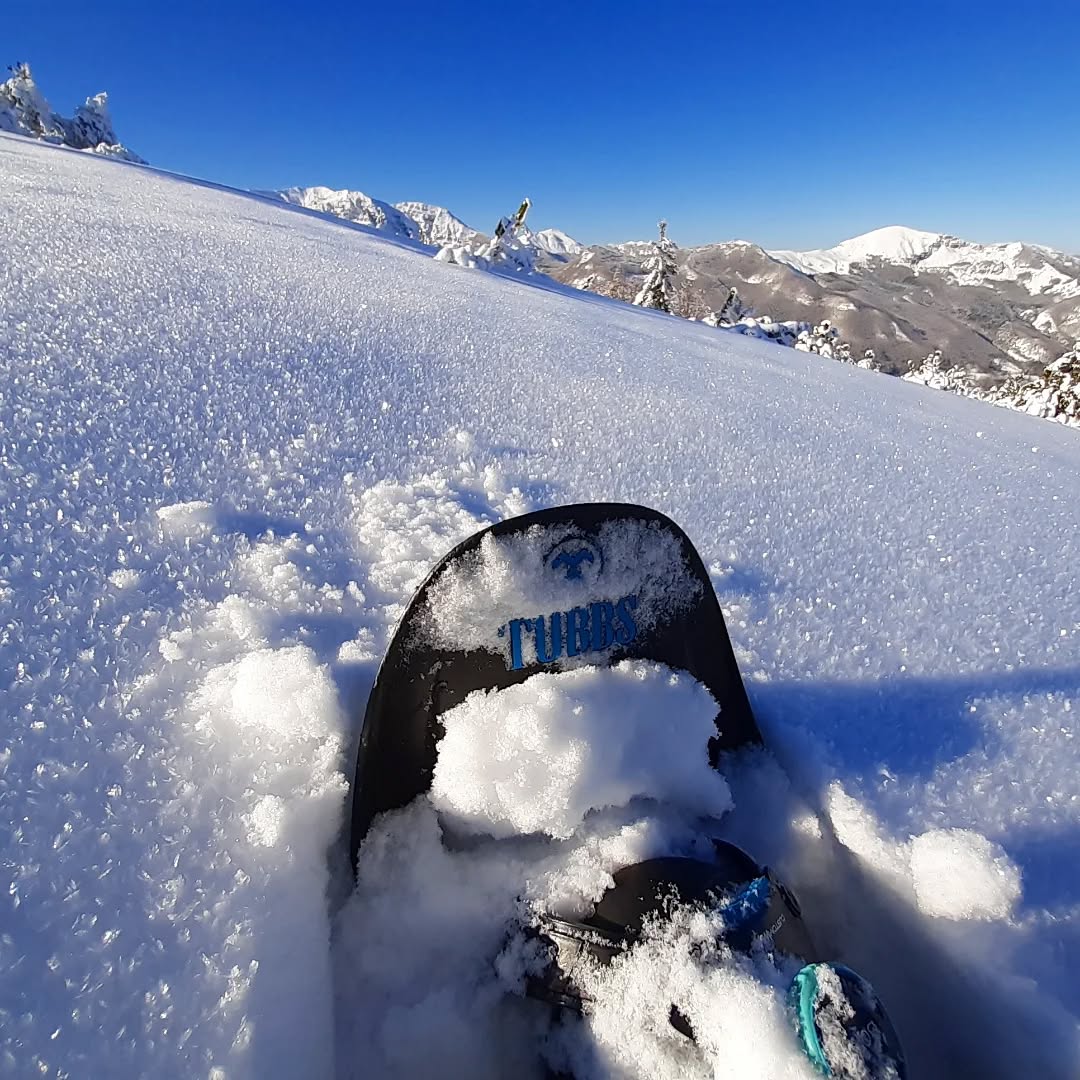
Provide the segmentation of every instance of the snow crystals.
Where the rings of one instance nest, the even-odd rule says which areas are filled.
[[[5,726],[0,758],[0,1060],[11,1075],[295,1077],[535,1074],[548,1020],[519,994],[529,954],[510,940],[507,921],[541,906],[584,915],[620,866],[666,852],[707,853],[698,815],[727,805],[724,783],[695,764],[680,807],[631,796],[677,784],[655,761],[626,787],[595,757],[576,775],[603,794],[578,801],[556,784],[553,809],[459,760],[482,794],[466,815],[572,835],[487,838],[463,828],[451,852],[427,799],[374,824],[354,884],[341,841],[360,716],[385,645],[412,591],[448,550],[488,522],[555,503],[616,498],[656,506],[682,524],[711,567],[759,723],[787,772],[766,756],[724,773],[733,806],[719,826],[794,887],[828,950],[866,974],[892,1012],[917,1076],[1077,1076],[1079,897],[1076,721],[1080,504],[1076,431],[924,388],[688,322],[574,297],[534,278],[463,273],[398,240],[262,199],[0,134],[0,654]],[[652,1046],[656,1075],[806,1075],[772,975],[745,957],[694,969],[678,942],[660,942],[611,974],[610,995],[573,1038],[584,1075],[627,1076]],[[694,746],[708,702],[650,669],[638,702],[634,668],[597,674],[584,665],[563,675],[591,708],[603,682],[622,686],[630,760],[642,764],[646,703],[671,692]],[[474,586],[495,606],[514,594],[500,554],[470,580],[448,581],[431,632],[473,642],[484,626]],[[563,715],[561,690],[511,704],[554,726],[536,742],[623,732],[612,714]],[[702,1046],[669,1041],[656,984],[701,1018]],[[468,744],[492,720],[481,700],[454,738]]]

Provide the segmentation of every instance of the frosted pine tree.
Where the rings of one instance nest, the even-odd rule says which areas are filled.
[[[838,328],[826,319],[810,328],[801,329],[793,347],[799,350],[816,353],[831,359],[852,363],[849,344],[840,339]]]
[[[634,305],[671,313],[676,303],[675,280],[677,272],[676,263],[677,246],[666,236],[667,223],[664,219],[658,223],[659,239],[654,245],[654,253],[644,264],[647,275],[644,283],[632,302]]]
[[[77,148],[116,147],[119,142],[112,125],[107,103],[107,95],[103,92],[86,99],[85,103],[77,109],[73,118],[67,122],[68,134],[67,144]]]
[[[532,202],[526,195],[514,216],[502,217],[496,226],[494,238],[477,250],[478,257],[488,260],[489,264],[527,273],[534,269],[534,252],[532,247],[525,242],[522,235],[525,229],[525,219]]]
[[[435,260],[472,268],[492,269],[496,268],[529,273],[534,270],[534,250],[525,240],[525,219],[532,202],[526,196],[514,215],[501,218],[497,224],[494,236],[475,247],[456,242],[442,245],[435,256]]]
[[[89,98],[77,110],[73,118],[67,119],[55,113],[34,81],[29,64],[17,63],[9,68],[12,77],[0,85],[0,130],[31,137],[138,163],[146,163],[119,143],[108,114],[106,94],[102,93]]]
[[[1039,376],[1020,376],[1009,379],[990,399],[996,404],[1074,426],[1080,426],[1080,340],[1070,350],[1049,364]]]
[[[64,131],[33,79],[29,65],[21,62],[8,67],[11,77],[0,86],[0,130],[42,138],[63,139]]]
[[[731,286],[727,298],[716,313],[716,320],[718,325],[733,324],[749,313],[748,309],[741,299],[736,286]]]
[[[940,349],[935,349],[928,354],[924,360],[915,365],[906,373],[901,376],[904,380],[921,384],[936,389],[940,389],[970,397],[979,397],[983,396],[967,371],[946,362]]]

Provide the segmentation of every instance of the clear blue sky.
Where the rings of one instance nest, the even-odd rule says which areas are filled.
[[[651,237],[658,217],[668,217],[673,238],[683,245],[740,237],[774,247],[822,247],[874,227],[897,223],[984,240],[1025,239],[1080,252],[1080,0],[984,0],[696,3],[607,0],[371,4],[367,2],[64,2],[36,1],[3,20],[3,64],[26,59],[53,106],[66,114],[89,93],[107,89],[120,139],[157,166],[249,189],[318,184],[355,188],[389,201],[416,199],[445,205],[469,223],[486,230],[526,192],[534,201],[532,225],[561,227],[587,243]]]

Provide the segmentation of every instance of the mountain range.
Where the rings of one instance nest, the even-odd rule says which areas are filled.
[[[895,374],[904,373],[937,349],[952,364],[989,383],[1010,375],[1038,372],[1080,337],[1080,258],[1031,244],[980,244],[946,235],[892,225],[848,240],[831,249],[804,252],[768,250],[741,240],[677,249],[676,260],[688,308],[720,309],[735,287],[742,303],[777,320],[829,321],[856,356],[873,348],[877,367]],[[592,247],[559,266],[543,267],[555,277],[569,284],[601,292],[636,286],[643,277],[642,263],[652,252],[652,244],[632,243]]]
[[[735,288],[744,311],[769,315],[774,321],[830,322],[857,356],[872,348],[877,368],[895,374],[903,374],[935,352],[988,387],[1014,375],[1037,373],[1080,338],[1080,258],[1042,246],[1020,243],[981,244],[948,235],[891,225],[845,241],[830,249],[806,251],[768,250],[742,239],[675,249],[683,314],[697,317],[722,308]],[[518,239],[535,249],[538,270],[572,287],[629,300],[639,290],[655,247],[651,240],[586,246],[560,230],[522,230]],[[475,249],[489,238],[442,207],[417,202],[383,203],[362,193],[316,188],[293,188],[275,194],[282,199],[432,246],[454,245]]]
[[[1037,245],[1018,242],[981,244],[950,235],[894,225],[857,236],[825,250],[769,250],[742,239],[682,248],[671,245],[676,276],[676,314],[702,319],[723,310],[793,324],[825,325],[857,358],[872,355],[872,366],[895,375],[911,372],[934,353],[944,365],[965,373],[975,387],[993,388],[1011,377],[1037,374],[1080,339],[1080,257]],[[260,194],[371,227],[414,243],[474,251],[490,239],[443,207],[421,202],[386,203],[360,191],[310,186]],[[565,285],[631,301],[644,281],[656,244],[646,240],[586,246],[559,229],[534,230],[519,229],[516,241],[534,250],[536,268]],[[87,99],[70,120],[55,113],[34,83],[28,65],[16,64],[8,81],[0,85],[0,129],[136,162],[143,161],[116,139],[104,93]]]

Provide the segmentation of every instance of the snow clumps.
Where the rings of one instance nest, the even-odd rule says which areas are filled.
[[[928,915],[956,920],[963,919],[989,920],[1008,918],[1022,893],[1020,872],[1001,848],[979,833],[964,829],[935,829],[916,837],[911,844],[910,860],[913,883],[919,909]]]
[[[707,744],[715,732],[716,703],[704,686],[657,663],[625,660],[611,668],[583,667],[565,673],[536,675],[526,682],[499,691],[476,691],[441,717],[447,732],[440,745],[431,794],[433,803],[469,830],[499,836],[537,832],[568,839],[591,809],[625,805],[636,797],[656,798],[702,815],[719,816],[731,808],[731,795],[723,778],[709,766]]]

